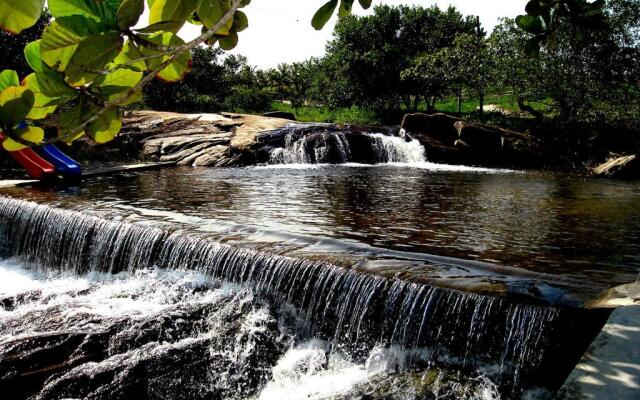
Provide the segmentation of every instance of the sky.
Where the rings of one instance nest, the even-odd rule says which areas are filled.
[[[239,34],[239,44],[231,53],[246,55],[250,64],[262,68],[269,68],[285,62],[302,61],[313,56],[323,56],[327,42],[331,37],[336,18],[335,16],[321,31],[314,30],[310,24],[313,14],[327,0],[252,0],[251,4],[242,10],[247,14],[249,21],[249,28]],[[479,16],[485,29],[490,32],[501,17],[514,17],[524,12],[526,0],[425,0],[421,1],[403,0],[373,0],[373,4],[430,6],[436,4],[443,9],[452,4],[464,14]],[[180,36],[187,40],[197,36],[199,29],[191,26],[183,29]],[[372,8],[365,12],[358,4],[354,4],[354,13],[358,15],[372,14]]]

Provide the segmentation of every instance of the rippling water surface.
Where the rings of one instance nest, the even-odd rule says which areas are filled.
[[[49,191],[20,189],[3,192],[10,195],[123,218],[172,224],[179,223],[186,229],[199,231],[224,242],[262,248],[286,254],[325,258],[390,274],[405,274],[417,279],[444,280],[451,286],[457,277],[466,285],[492,286],[505,283],[552,296],[557,287],[567,287],[588,297],[608,287],[633,281],[640,271],[640,185],[636,182],[605,181],[560,174],[486,169],[424,163],[378,166],[280,165],[251,168],[217,169],[180,168],[110,177],[84,183],[81,187]],[[533,289],[527,285],[531,280],[540,284]]]

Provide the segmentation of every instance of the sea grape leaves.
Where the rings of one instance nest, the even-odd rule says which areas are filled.
[[[14,134],[20,137],[24,141],[36,144],[40,143],[44,138],[44,130],[41,128],[33,126],[25,126],[25,127],[14,130]],[[27,146],[14,140],[10,138],[6,138],[2,144],[5,150],[10,151],[17,151],[25,149]]]
[[[0,3],[0,29],[13,34],[18,34],[23,30],[32,26],[38,21],[42,12],[46,0],[2,0]]]

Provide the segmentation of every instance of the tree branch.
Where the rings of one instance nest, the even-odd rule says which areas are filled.
[[[138,92],[141,92],[143,88],[153,80],[158,73],[170,65],[179,56],[203,43],[215,35],[215,33],[224,27],[233,16],[241,4],[242,0],[234,0],[231,7],[219,21],[212,27],[195,39],[182,45],[173,47],[171,51],[172,55],[147,75],[135,86],[131,88],[121,96],[114,100],[105,102],[102,109],[101,109],[77,127],[63,136],[50,139],[40,144],[46,144],[58,142],[74,136],[85,130],[89,125],[97,120],[102,116],[110,109],[124,104],[127,100]]]

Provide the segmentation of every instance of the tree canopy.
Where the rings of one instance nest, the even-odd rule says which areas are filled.
[[[193,67],[192,50],[201,45],[216,45],[227,51],[237,46],[239,34],[249,26],[248,18],[240,9],[250,4],[248,0],[48,0],[53,22],[41,18],[46,0],[5,0],[0,3],[0,28],[13,35],[29,29],[41,21],[41,26],[34,28],[35,38],[43,26],[40,39],[29,42],[24,49],[25,59],[32,72],[24,76],[24,65],[14,64],[20,71],[6,69],[0,73],[0,128],[6,138],[2,145],[8,150],[17,150],[31,145],[57,141],[71,142],[85,134],[99,144],[111,140],[121,129],[121,107],[140,101],[143,89],[155,79],[170,82],[181,81]],[[413,64],[404,54],[424,54],[440,50],[453,40],[452,36],[471,29],[471,23],[452,10],[407,8],[401,9],[381,8],[371,20],[349,18],[355,0],[330,0],[316,12],[311,21],[313,27],[320,30],[336,11],[342,20],[336,31],[336,39],[330,47],[332,66],[350,82],[341,98],[357,102],[364,95],[378,103],[396,102],[398,97],[405,102],[418,95],[411,80],[403,79],[402,72]],[[556,32],[565,20],[573,27],[572,34],[578,39],[591,29],[605,24],[604,0],[532,0],[527,3],[526,14],[516,20],[519,26],[531,34],[526,46],[531,52]],[[202,34],[186,44],[177,33],[186,24],[201,25]],[[37,121],[55,114],[57,130],[55,137],[46,138]],[[369,79],[379,85],[373,90],[352,73],[360,68],[369,73]],[[149,10],[149,22],[144,28],[137,27],[146,6]],[[366,8],[371,7],[371,0],[358,0],[359,6]],[[377,44],[376,48],[367,47],[367,42]],[[345,49],[356,55],[346,54]]]

